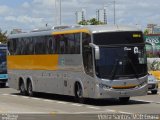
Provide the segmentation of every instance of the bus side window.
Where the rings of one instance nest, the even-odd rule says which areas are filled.
[[[50,36],[46,38],[47,40],[47,50],[46,48],[47,52],[46,50],[47,54],[51,54],[55,53],[55,41],[54,37]]]
[[[13,41],[14,40],[10,39],[8,41],[8,45],[7,43],[8,47],[8,55],[13,55]]]
[[[76,54],[80,54],[80,34],[78,33],[76,34],[75,35],[75,52]]]
[[[89,34],[83,33],[82,36],[82,47],[83,51],[82,49],[83,53],[83,59],[84,69],[86,73],[87,74],[93,77],[93,57],[92,50],[89,46],[89,44],[91,41],[91,36]]]

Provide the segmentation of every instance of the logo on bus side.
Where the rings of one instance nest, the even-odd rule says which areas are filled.
[[[124,46],[124,51],[131,51],[131,48],[125,47]]]
[[[134,54],[138,54],[139,52],[139,51],[138,47],[134,47]]]

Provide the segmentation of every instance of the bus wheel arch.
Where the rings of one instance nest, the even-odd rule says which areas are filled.
[[[83,87],[81,83],[82,82],[76,81],[74,85],[74,88],[75,100],[80,103],[84,103],[85,101],[83,95],[83,91],[84,93]]]
[[[22,95],[26,95],[26,89],[24,80],[21,76],[19,79],[19,86],[20,94]]]
[[[34,96],[34,92],[32,91],[34,91],[33,87],[33,83],[31,78],[27,78],[27,93],[30,97]]]

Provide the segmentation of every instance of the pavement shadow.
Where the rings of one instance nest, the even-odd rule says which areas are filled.
[[[82,104],[88,105],[99,106],[115,106],[120,105],[118,106],[123,105],[128,105],[143,104],[149,104],[149,102],[140,101],[132,100],[132,98],[129,102],[125,103],[121,103],[118,99],[100,99],[102,100],[96,99],[85,99],[85,103],[79,103]],[[77,103],[75,100],[75,98],[71,96],[59,95],[55,94],[41,93],[35,93],[34,96],[36,98],[46,99],[53,100],[62,101],[64,102]],[[22,96],[21,94],[17,93],[13,93],[11,94]]]

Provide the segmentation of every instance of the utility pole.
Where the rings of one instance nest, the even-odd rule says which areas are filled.
[[[104,24],[107,24],[107,19],[106,8],[104,6]]]
[[[86,12],[86,11],[83,7],[82,9],[82,21],[86,20],[86,17],[85,19],[86,16],[85,17]]]
[[[61,0],[59,0],[59,25],[61,25],[61,18],[62,20],[61,15]]]
[[[96,12],[96,17],[97,21],[103,21],[105,25],[106,23],[107,25],[107,17],[105,5],[103,9],[97,9]],[[103,17],[103,18],[102,19],[102,17]]]
[[[99,23],[99,19],[100,13],[99,15],[99,10],[98,8],[96,12],[97,20]]]
[[[115,0],[114,1],[114,24],[116,24],[116,17],[115,19],[116,15],[115,8],[116,10],[115,6],[116,8],[115,4],[116,4]]]

